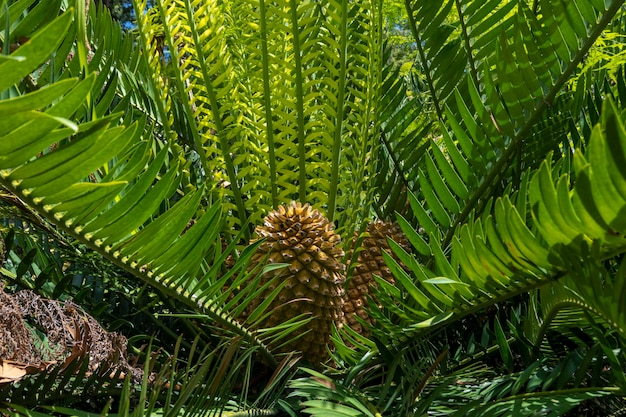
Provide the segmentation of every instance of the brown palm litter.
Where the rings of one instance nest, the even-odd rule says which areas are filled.
[[[43,298],[31,291],[23,290],[11,295],[4,291],[4,284],[0,283],[0,386],[18,381],[27,375],[43,372],[58,366],[66,367],[74,361],[89,360],[89,373],[105,371],[112,376],[122,376],[130,374],[133,381],[141,381],[142,371],[131,366],[126,359],[126,338],[116,333],[105,331],[96,320],[71,301],[60,301]]]

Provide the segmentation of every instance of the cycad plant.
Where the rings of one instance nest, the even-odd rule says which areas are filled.
[[[317,415],[561,415],[578,405],[617,414],[626,388],[624,353],[626,281],[623,268],[626,140],[623,111],[626,88],[623,67],[610,64],[622,49],[624,1],[574,0],[406,1],[407,21],[418,57],[408,83],[387,63],[381,2],[157,0],[149,10],[145,2],[133,0],[138,22],[132,33],[123,33],[104,11],[81,1],[2,0],[0,6],[2,52],[0,62],[0,182],[14,197],[66,235],[165,296],[195,337],[168,348],[174,359],[161,367],[160,389],[150,391],[148,377],[132,399],[130,378],[120,388],[119,414],[152,412],[202,414],[270,415],[303,413]],[[342,326],[335,304],[356,273],[366,224],[374,218],[397,221],[410,245],[398,237],[380,252],[394,278],[373,272],[372,294],[358,296],[369,303],[368,319]],[[68,381],[54,372],[29,384],[0,389],[3,410],[26,414],[36,395],[15,395]],[[311,355],[298,343],[321,317],[328,347]],[[93,387],[94,379],[79,371],[73,377]],[[329,308],[309,309],[316,296]],[[296,313],[277,319],[276,314],[292,306]],[[321,282],[345,287],[320,291]]]

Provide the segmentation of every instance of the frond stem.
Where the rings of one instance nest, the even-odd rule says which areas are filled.
[[[304,203],[307,196],[307,167],[304,114],[302,60],[301,54],[300,35],[298,24],[298,12],[297,8],[298,2],[295,0],[290,0],[291,20],[293,35],[293,52],[294,56],[295,72],[297,127],[298,156],[299,162],[299,192],[298,199]]]
[[[410,190],[410,185],[406,177],[402,174],[404,171],[400,163],[400,162],[386,137],[385,132],[381,132],[380,137],[383,143],[385,149],[386,149],[393,164],[394,171],[397,172],[406,190]]]
[[[331,180],[328,198],[328,209],[327,215],[330,222],[334,221],[339,178],[339,173],[343,132],[343,125],[345,109],[345,96],[346,80],[347,58],[347,36],[348,18],[347,1],[341,1],[340,21],[341,28],[339,55],[340,68],[338,78],[336,120],[332,149],[331,174]]]
[[[439,120],[443,120],[443,115],[442,106],[439,100],[433,81],[425,52],[422,45],[421,38],[419,34],[413,11],[410,4],[410,0],[405,0],[405,6],[407,13],[409,26],[416,44],[421,61],[425,69],[424,73],[437,115]]]
[[[193,137],[193,141],[197,152],[199,154],[205,177],[209,175],[209,167],[206,153],[203,148],[202,141],[199,135],[199,130],[191,108],[190,100],[185,98],[185,85],[182,77],[183,73],[180,67],[179,60],[180,60],[178,52],[179,48],[175,45],[167,20],[170,15],[164,9],[162,0],[158,0],[157,3],[163,24],[164,34],[169,46],[169,51],[171,55],[171,64],[174,69],[173,74],[175,74],[176,81],[181,99],[184,113],[190,126],[190,130]]]
[[[185,0],[185,7],[188,17],[188,21],[196,50],[198,52],[197,57],[200,64],[202,75],[209,98],[211,110],[213,114],[213,119],[217,130],[216,135],[218,138],[226,167],[227,174],[231,183],[231,188],[237,209],[238,215],[242,229],[247,223],[247,216],[238,180],[230,150],[230,144],[225,135],[225,127],[219,110],[220,106],[214,89],[204,56],[204,52],[202,48],[203,43],[200,40],[196,25],[193,6],[189,0]],[[249,239],[250,232],[246,228],[245,235]]]
[[[278,411],[274,409],[250,409],[252,410],[238,411],[228,412],[222,413],[222,416],[227,417],[254,417],[273,416],[278,415]]]
[[[271,94],[269,70],[269,55],[268,50],[266,12],[265,0],[260,0],[259,4],[260,12],[260,27],[261,43],[262,63],[264,98],[266,134],[269,156],[270,178],[272,205],[274,209],[277,209],[280,202],[278,198],[276,161],[274,135],[273,120],[271,101]]]

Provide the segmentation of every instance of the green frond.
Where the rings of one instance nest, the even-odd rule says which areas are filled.
[[[578,322],[580,328],[588,327],[595,322],[602,322],[604,327],[616,332],[624,339],[625,333],[623,312],[621,306],[621,302],[624,296],[624,281],[622,264],[616,274],[611,274],[602,265],[590,264],[583,265],[580,257],[562,252],[563,257],[571,267],[569,275],[558,283],[554,283],[541,289],[539,301],[543,315],[540,329],[533,334],[535,343],[540,343],[546,332],[556,327],[564,332]],[[586,314],[594,316],[594,322],[590,323]]]
[[[5,398],[10,398],[10,403],[2,402],[0,409],[4,413],[11,412],[8,410],[18,410],[19,415],[28,415],[28,411],[24,408],[25,404],[35,405],[34,404],[42,405],[66,402],[66,404],[79,402],[83,396],[90,396],[94,401],[98,401],[111,395],[120,389],[125,379],[131,381],[131,375],[124,376],[120,371],[113,372],[109,369],[110,364],[103,364],[94,372],[89,365],[89,358],[78,358],[66,363],[60,363],[52,367],[46,372],[42,372],[24,379],[18,384],[5,384],[0,389],[0,397]],[[146,381],[149,375],[145,375]]]
[[[608,395],[608,391],[599,389],[594,391],[587,389],[581,390],[563,390],[563,392],[532,393],[515,396],[507,397],[489,402],[486,404],[475,404],[460,408],[459,410],[451,415],[456,416],[480,416],[484,415],[503,416],[532,416],[542,413],[552,412],[556,415],[561,415],[570,410],[583,401]]]
[[[455,380],[451,384],[446,377],[432,379],[426,389],[421,402],[428,407],[429,412],[437,416],[453,415],[458,416],[467,415],[478,416],[487,414],[502,416],[533,415],[551,413],[555,415],[562,415],[584,401],[594,398],[600,398],[604,400],[617,391],[613,387],[601,385],[607,381],[597,380],[590,382],[594,388],[586,387],[588,375],[595,372],[596,361],[602,361],[600,349],[593,349],[586,353],[581,350],[575,350],[556,363],[543,359],[535,361],[521,371],[496,378],[485,369],[469,368],[453,373]],[[419,402],[416,408],[420,409]]]
[[[455,2],[441,0],[434,2],[405,2],[407,10],[410,29],[416,42],[423,72],[433,105],[438,118],[443,118],[443,103],[445,99],[454,89],[462,76],[467,60],[458,36],[453,36],[455,29],[454,25],[446,21]]]
[[[626,250],[621,212],[625,209],[618,197],[626,175],[621,174],[620,162],[625,155],[626,143],[622,120],[616,116],[613,105],[608,101],[603,112],[603,124],[595,128],[586,157],[577,151],[574,157],[579,173],[573,178],[564,173],[558,180],[553,179],[549,163],[545,162],[530,178],[528,205],[522,204],[532,212],[533,222],[526,224],[527,213],[520,213],[508,197],[495,200],[493,213],[463,225],[454,238],[449,259],[444,253],[435,236],[431,235],[429,244],[434,260],[434,269],[427,268],[397,245],[391,245],[394,252],[412,274],[406,272],[389,256],[385,257],[396,278],[398,287],[408,296],[410,301],[402,304],[404,312],[394,314],[406,324],[403,338],[420,331],[440,327],[443,323],[540,286],[581,269],[580,262],[575,263],[566,254],[583,258],[602,259]],[[618,289],[595,287],[596,295],[589,291],[585,292],[590,301],[597,297],[597,309],[601,305],[614,310],[605,314],[621,333],[621,279],[614,282]],[[401,223],[418,248],[425,243],[418,232],[409,229],[408,223]],[[589,288],[591,282],[601,282],[597,278],[588,277],[577,280],[583,288]],[[384,314],[373,312],[377,319],[391,324]],[[389,288],[380,281],[382,297]],[[614,299],[601,301],[602,294],[609,295]],[[588,251],[589,246],[597,249],[593,254]],[[416,202],[414,206],[421,211],[421,206]]]
[[[313,370],[305,369],[312,377],[297,379],[291,382],[291,387],[293,391],[289,396],[296,397],[303,397],[304,412],[314,416],[363,416],[374,417],[379,413],[367,400],[363,393],[353,392],[348,388],[337,384],[329,377]]]
[[[171,126],[173,122],[169,110],[172,106],[169,90],[166,85],[161,85],[158,81],[164,71],[162,59],[165,59],[162,40],[162,29],[154,28],[149,19],[152,15],[147,13],[139,13],[137,17],[137,24],[139,41],[143,52],[140,57],[142,61],[141,66],[144,72],[145,76],[144,80],[147,85],[147,92],[154,102],[155,112],[158,121],[163,127],[163,133],[166,138],[172,137]],[[147,4],[146,0],[133,1],[134,10],[147,10]]]

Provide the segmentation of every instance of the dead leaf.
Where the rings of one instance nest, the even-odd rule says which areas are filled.
[[[334,391],[336,390],[336,386],[332,380],[327,379],[314,376],[313,376],[310,378],[321,384],[329,388]]]
[[[27,373],[26,368],[28,365],[17,362],[9,361],[0,359],[0,384],[15,382],[19,380],[24,377]]]
[[[74,341],[80,341],[81,335],[80,327],[78,323],[75,318],[72,320],[73,328],[66,322],[64,323],[65,325],[66,330],[69,332],[72,337]]]
[[[25,366],[25,371],[26,369],[27,374],[34,374],[47,371],[48,370],[54,365],[58,363],[57,361],[44,361],[38,364],[29,364]]]

